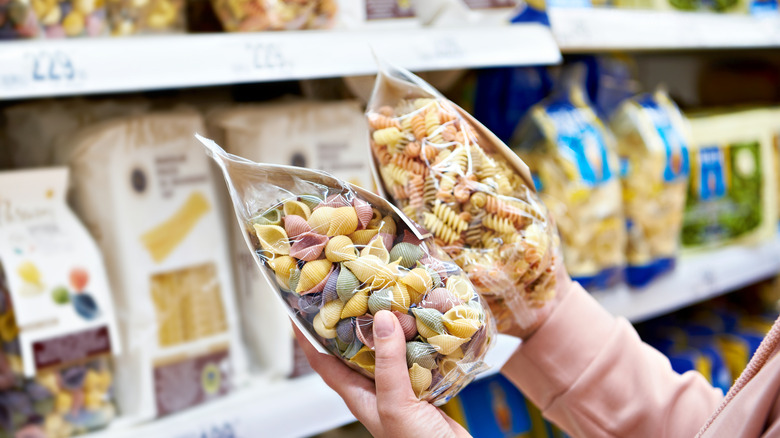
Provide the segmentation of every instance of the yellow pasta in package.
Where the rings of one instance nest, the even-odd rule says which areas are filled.
[[[211,0],[214,11],[221,22],[224,29],[229,32],[247,32],[273,30],[293,30],[330,28],[335,24],[336,14],[339,8],[336,0]]]
[[[626,251],[627,265],[625,276],[628,284],[639,287],[646,285],[659,275],[672,269],[678,251],[685,204],[689,169],[688,149],[691,142],[688,122],[665,91],[660,89],[654,93],[642,94],[627,100],[619,107],[611,119],[610,126],[616,138],[621,164],[624,209],[628,235]]]
[[[209,163],[191,133],[204,130],[202,119],[195,111],[177,110],[116,119],[81,129],[57,147],[74,174],[72,202],[104,252],[126,349],[117,358],[117,400],[124,415],[139,421],[176,412],[224,396],[245,376],[246,363],[241,343],[224,219]]]
[[[398,319],[405,335],[407,365],[413,390],[419,398],[437,405],[445,403],[485,368],[483,358],[495,337],[495,328],[489,310],[466,275],[427,234],[421,231],[415,223],[381,197],[320,171],[277,165],[256,163],[227,153],[212,141],[199,137],[223,171],[245,241],[262,274],[285,304],[285,309],[313,346],[323,353],[335,355],[352,368],[368,377],[373,377],[375,367],[373,317],[380,311],[391,311]]]
[[[366,113],[371,133],[370,141],[378,185],[402,211],[425,227],[463,270],[490,304],[501,332],[513,327],[528,328],[537,321],[540,309],[554,297],[555,287],[554,269],[558,244],[555,226],[535,191],[527,166],[485,127],[418,77],[400,68],[386,67],[380,72]]]
[[[617,284],[622,278],[625,261],[624,248],[626,240],[625,224],[622,211],[619,162],[611,136],[588,103],[577,77],[580,70],[569,70],[559,88],[552,95],[533,107],[519,127],[511,143],[514,150],[528,164],[542,199],[556,221],[560,234],[564,261],[568,273],[588,290],[603,289]]]

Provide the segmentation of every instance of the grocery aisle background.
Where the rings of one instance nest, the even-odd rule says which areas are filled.
[[[0,0],[0,269],[0,436],[62,436],[335,437],[368,436],[335,394],[310,369],[294,341],[286,312],[258,271],[231,210],[223,181],[192,135],[196,132],[249,159],[325,170],[363,187],[374,189],[369,129],[364,112],[378,68],[374,56],[414,71],[492,130],[530,165],[536,185],[558,222],[567,269],[611,312],[635,322],[641,337],[667,355],[676,371],[697,370],[725,392],[778,314],[780,258],[778,231],[778,149],[780,134],[780,18],[776,0],[563,1],[465,0],[408,1],[380,0]],[[487,359],[492,368],[444,407],[477,437],[564,436],[496,372],[519,342],[503,334]],[[400,199],[406,187],[391,192]]]

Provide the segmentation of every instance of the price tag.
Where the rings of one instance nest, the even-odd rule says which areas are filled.
[[[458,59],[463,58],[465,52],[457,40],[452,37],[441,37],[433,40],[433,52],[432,57],[435,59]]]
[[[220,420],[213,423],[202,425],[188,432],[177,435],[176,438],[238,438],[244,435],[238,431],[239,421],[237,420],[232,421],[228,420]]]
[[[275,42],[251,42],[246,44],[246,49],[248,53],[250,69],[263,75],[268,75],[278,77],[289,75],[293,67],[293,63],[287,55],[280,44]]]
[[[73,55],[66,50],[56,49],[48,50],[30,50],[11,52],[0,61],[0,97],[23,95],[34,95],[38,92],[50,93],[60,90],[80,87],[85,81],[87,75],[84,69],[80,68]],[[9,62],[5,62],[6,58]]]

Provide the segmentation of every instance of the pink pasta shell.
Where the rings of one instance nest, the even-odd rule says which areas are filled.
[[[420,245],[422,242],[409,230],[404,230],[404,234],[402,240],[402,242],[409,243],[416,245]]]
[[[369,203],[358,198],[354,198],[352,204],[356,211],[358,219],[358,229],[365,229],[368,224],[371,220],[373,216],[373,210]]]
[[[303,217],[296,215],[291,215],[283,218],[285,231],[290,239],[295,239],[299,236],[303,234],[308,233],[312,231],[311,227]]]
[[[416,320],[413,316],[397,311],[391,312],[396,316],[405,335],[406,341],[410,341],[417,336]]]
[[[304,295],[322,292],[324,289],[330,276],[332,275],[334,269],[331,265],[331,271],[316,285],[311,289],[300,292],[300,295]]]
[[[374,348],[373,327],[373,315],[368,314],[357,317],[355,320],[356,333],[359,340],[365,345],[372,349]]]
[[[319,257],[326,245],[329,239],[325,236],[317,233],[310,232],[300,235],[294,242],[290,249],[290,256],[291,256],[300,260],[309,261],[315,260]]]
[[[445,313],[456,305],[461,304],[461,300],[454,296],[446,289],[441,287],[432,290],[424,297],[420,304],[421,307],[435,309],[442,313]]]
[[[380,232],[369,241],[369,243],[380,237],[383,239],[383,243],[386,249],[387,248],[392,248],[393,246],[394,239],[394,235],[388,233]]]
[[[333,194],[335,195],[328,196],[326,200],[317,207],[331,207],[335,208],[342,207],[351,206],[351,204],[345,197],[340,194]]]

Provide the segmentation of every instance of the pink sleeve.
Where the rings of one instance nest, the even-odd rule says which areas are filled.
[[[570,290],[542,326],[523,344],[502,369],[502,373],[542,410],[545,416],[571,435],[585,437],[592,436],[635,437],[694,436],[723,399],[721,391],[713,388],[699,373],[691,372],[680,375],[673,371],[667,358],[642,342],[628,320],[613,317],[575,282]]]

